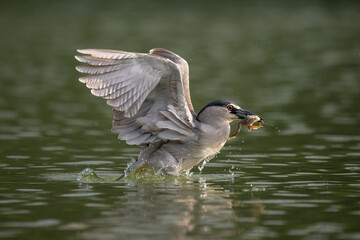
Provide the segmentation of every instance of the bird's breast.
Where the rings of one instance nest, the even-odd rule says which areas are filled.
[[[225,124],[218,126],[213,126],[206,124],[202,124],[199,129],[199,138],[195,141],[188,145],[189,149],[187,157],[183,159],[182,169],[189,169],[201,162],[201,161],[217,154],[221,149],[224,145],[228,139],[230,131],[230,127],[229,124]]]

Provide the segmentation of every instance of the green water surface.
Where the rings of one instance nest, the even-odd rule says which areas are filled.
[[[360,4],[355,1],[92,1],[0,1],[0,238],[7,239],[246,239],[360,239],[360,27]],[[77,48],[103,48],[142,52],[156,47],[167,48],[184,57],[190,65],[192,102],[197,112],[211,100],[230,99],[246,109],[262,116],[265,120],[264,128],[249,132],[243,128],[238,138],[227,143],[218,156],[208,163],[202,171],[194,167],[192,175],[170,178],[113,180],[122,174],[131,158],[137,158],[140,149],[121,142],[110,132],[112,112],[102,99],[95,98],[77,79],[80,75],[73,68],[78,64],[74,57]],[[87,168],[93,169],[98,177],[79,180],[79,173]]]

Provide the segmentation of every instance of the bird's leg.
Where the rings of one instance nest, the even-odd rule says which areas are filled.
[[[114,181],[118,181],[132,173],[135,172],[141,167],[140,171],[143,172],[145,172],[147,165],[146,167],[146,162],[141,160],[142,159],[138,159],[138,160],[129,164],[125,171],[126,172]],[[145,170],[143,170],[143,167],[145,166]]]
[[[124,174],[117,178],[115,181],[119,181],[120,180],[126,176],[125,172]]]

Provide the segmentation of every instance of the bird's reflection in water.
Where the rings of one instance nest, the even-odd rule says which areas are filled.
[[[129,183],[123,195],[118,197],[118,200],[113,203],[114,205],[112,210],[108,210],[101,213],[102,217],[90,220],[94,228],[81,235],[87,239],[92,239],[106,237],[108,239],[117,239],[120,237],[133,238],[142,237],[159,239],[159,237],[165,237],[168,239],[181,239],[186,236],[190,236],[194,233],[200,233],[205,235],[214,234],[218,237],[225,237],[243,233],[251,230],[257,221],[252,221],[244,223],[242,219],[255,219],[264,209],[263,204],[249,205],[241,205],[241,197],[233,197],[234,193],[223,188],[213,183],[207,182],[205,178],[201,178],[197,181],[187,181],[159,182]],[[245,200],[254,199],[251,197]]]

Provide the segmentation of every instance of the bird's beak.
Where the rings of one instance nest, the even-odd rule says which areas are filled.
[[[242,108],[238,109],[235,109],[233,113],[237,115],[239,119],[243,119],[246,117],[244,116],[253,115],[259,117],[261,121],[264,121],[263,118],[262,118],[256,114],[255,114],[244,109],[240,109]]]

